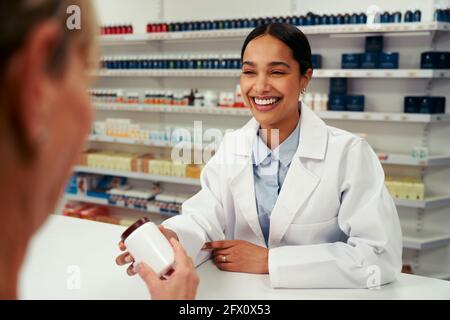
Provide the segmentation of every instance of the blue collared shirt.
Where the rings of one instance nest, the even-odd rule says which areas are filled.
[[[267,146],[259,134],[253,146],[253,167],[256,203],[260,225],[267,245],[268,241],[270,225],[270,216],[273,209],[286,176],[292,159],[297,150],[300,136],[300,120],[296,128],[283,143],[279,145],[276,149],[272,150]]]

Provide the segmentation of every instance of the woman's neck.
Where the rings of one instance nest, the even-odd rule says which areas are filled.
[[[0,227],[0,295],[0,299],[17,299],[17,285],[19,273],[24,259],[29,239],[29,235],[24,235],[19,232],[14,232],[18,229],[11,225],[7,225],[8,221],[0,217],[0,223],[6,223]],[[21,211],[15,209],[16,206],[10,206],[6,204],[2,204],[0,215],[14,215],[23,216]]]
[[[3,166],[0,170],[0,181],[2,181],[0,188],[0,201],[1,205],[0,212],[0,299],[17,299],[17,286],[18,278],[22,263],[24,259],[28,242],[31,237],[31,230],[29,226],[33,221],[27,221],[30,217],[27,207],[28,204],[26,200],[27,195],[27,191],[23,186],[24,180],[20,169],[13,165],[13,159],[5,152],[1,158],[1,162]],[[0,145],[0,152],[3,151]]]
[[[268,126],[261,125],[261,135],[263,140],[270,149],[273,150],[275,149],[285,141],[296,128],[300,119],[300,111],[297,111],[291,116],[284,119],[279,123],[272,124]]]

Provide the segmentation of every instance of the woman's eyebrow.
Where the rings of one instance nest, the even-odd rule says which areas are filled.
[[[269,67],[282,66],[284,66],[290,69],[291,68],[290,65],[285,62],[279,61],[273,61],[268,64]],[[253,62],[249,61],[245,61],[244,60],[243,65],[247,65],[252,67],[256,67],[256,64]]]
[[[252,67],[254,67],[257,65],[253,62],[249,61],[245,61],[244,60],[243,65],[248,65]]]
[[[280,61],[272,61],[274,62],[270,62],[269,65],[271,67],[280,66],[284,66],[288,68],[291,68],[290,65],[284,62]]]

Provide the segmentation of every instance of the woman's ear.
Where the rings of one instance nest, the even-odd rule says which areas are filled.
[[[301,75],[300,84],[302,90],[307,88],[308,85],[310,80],[311,80],[313,73],[313,69],[310,68],[309,67],[305,73],[306,74]]]
[[[36,147],[44,142],[48,128],[48,120],[52,105],[53,96],[57,90],[54,77],[48,72],[48,68],[53,51],[57,45],[60,38],[60,31],[57,22],[45,22],[35,27],[26,38],[20,50],[12,56],[9,66],[9,73],[14,80],[12,85],[14,91],[13,100],[10,105],[14,109],[10,111],[15,119],[16,130],[21,143],[26,150],[28,154],[34,153]]]

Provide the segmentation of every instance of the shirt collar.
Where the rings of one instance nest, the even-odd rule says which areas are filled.
[[[300,135],[300,120],[295,129],[282,144],[272,151],[266,144],[263,140],[261,136],[257,133],[257,141],[253,145],[253,163],[257,166],[261,164],[269,155],[269,153],[274,160],[279,160],[286,168],[290,163],[298,148]]]

